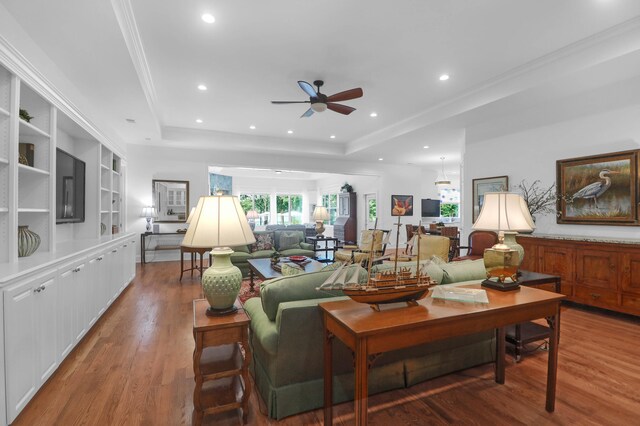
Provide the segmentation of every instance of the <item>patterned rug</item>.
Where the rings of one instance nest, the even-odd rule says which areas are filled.
[[[250,290],[250,280],[247,278],[242,281],[241,288],[239,294],[240,303],[244,304],[244,302],[250,298],[255,297],[259,297],[260,293],[260,284],[262,280],[255,278],[254,281],[254,290],[252,293]]]

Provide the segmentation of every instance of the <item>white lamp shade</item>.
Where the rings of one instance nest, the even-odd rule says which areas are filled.
[[[532,230],[536,229],[535,221],[534,223],[533,218],[530,213],[529,208],[527,203],[521,195],[520,197],[521,207],[526,220],[527,220],[528,225],[530,226]]]
[[[330,218],[329,213],[326,207],[322,206],[316,206],[313,213],[313,220],[316,221],[320,221],[329,220]]]
[[[255,210],[249,210],[246,214],[247,219],[258,219],[259,217],[259,213]]]
[[[476,230],[504,231],[527,232],[533,230],[533,221],[525,202],[519,194],[504,192],[489,192],[484,194],[483,205],[479,216],[472,228]]]
[[[229,247],[255,243],[255,238],[237,196],[209,196],[200,198],[197,205],[182,244],[189,247],[210,248]]]
[[[157,213],[155,208],[150,206],[148,206],[143,208],[140,217],[151,218],[158,218]]]
[[[192,207],[190,211],[190,213],[186,221],[186,224],[190,224],[193,217],[195,211],[195,207]]]

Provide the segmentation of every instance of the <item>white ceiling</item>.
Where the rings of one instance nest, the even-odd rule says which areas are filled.
[[[619,93],[640,93],[640,36],[640,0],[407,0],[401,1],[365,0],[309,2],[297,0],[262,1],[148,0],[67,0],[63,2],[2,0],[0,2],[40,47],[127,143],[164,145],[227,150],[250,149],[255,152],[336,157],[400,164],[408,163],[439,168],[441,155],[447,157],[447,165],[459,163],[466,134],[489,135],[499,129],[514,131],[514,125],[505,124],[505,117],[518,116],[518,127],[541,125],[531,109],[548,110],[553,104],[558,117],[569,114],[588,92],[607,98],[611,86],[617,95],[601,103],[609,108],[631,101]],[[299,119],[307,105],[271,105],[270,100],[308,100],[295,81],[324,79],[326,95],[361,86],[365,96],[345,103],[358,109],[348,117],[330,111]],[[214,14],[216,22],[208,25],[199,18],[205,11]],[[444,83],[437,78],[444,72],[452,77]],[[197,89],[198,83],[208,86],[206,93]]]

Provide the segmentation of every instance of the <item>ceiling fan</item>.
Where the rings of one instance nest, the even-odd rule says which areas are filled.
[[[310,108],[300,117],[309,117],[316,112],[322,112],[328,109],[346,115],[350,114],[355,108],[340,104],[334,103],[337,102],[355,99],[363,96],[363,90],[360,88],[356,88],[337,93],[330,96],[320,93],[320,88],[325,83],[321,80],[315,80],[314,85],[318,88],[315,91],[312,85],[305,81],[298,81],[298,84],[303,91],[310,96],[310,100],[306,101],[272,101],[272,104],[283,104],[306,103],[311,103]]]

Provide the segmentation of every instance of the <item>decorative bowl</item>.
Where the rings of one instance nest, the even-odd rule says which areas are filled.
[[[301,256],[296,255],[292,256],[289,256],[289,260],[296,263],[301,262],[303,262],[308,259],[307,258],[306,256]]]

